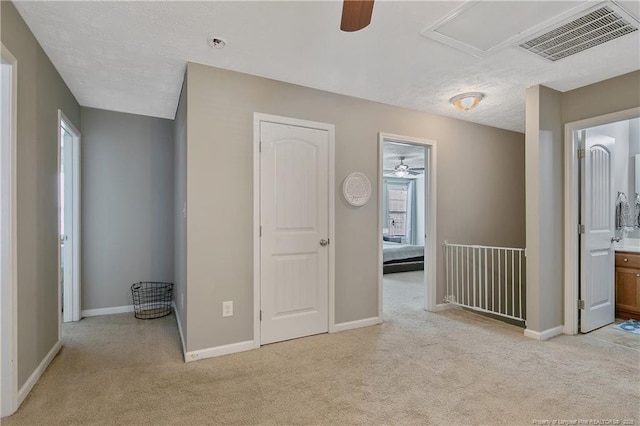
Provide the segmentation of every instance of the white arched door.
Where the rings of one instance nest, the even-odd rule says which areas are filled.
[[[329,325],[330,241],[330,159],[332,132],[326,128],[318,128],[268,121],[259,121],[260,141],[260,292],[261,308],[260,343],[264,344],[327,332]]]
[[[584,230],[581,240],[581,266],[580,297],[584,304],[581,312],[580,331],[585,333],[615,321],[614,251],[612,238],[615,234],[615,191],[613,175],[614,169],[614,138],[602,135],[588,135],[585,139],[585,153],[581,180],[582,188],[582,200],[581,207]]]

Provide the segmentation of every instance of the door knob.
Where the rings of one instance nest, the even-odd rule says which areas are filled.
[[[619,237],[611,237],[611,241],[612,243],[615,242],[620,242],[621,238]]]
[[[320,241],[320,245],[323,247],[327,246],[328,245],[328,241],[324,239],[321,239]]]

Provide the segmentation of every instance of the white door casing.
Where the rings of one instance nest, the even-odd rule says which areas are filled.
[[[1,62],[0,81],[2,86],[0,92],[2,97],[0,133],[0,236],[0,398],[0,418],[13,414],[18,409],[17,356],[17,236],[16,220],[17,216],[16,189],[17,101],[17,60],[0,42]]]
[[[601,125],[640,117],[640,107],[636,107],[625,110],[573,122],[565,124],[564,139],[564,269],[564,334],[576,335],[579,331],[578,322],[578,308],[577,304],[579,289],[579,263],[580,253],[578,229],[580,208],[579,195],[580,190],[578,149],[581,145],[582,130]]]
[[[614,254],[612,238],[615,234],[615,190],[613,174],[614,170],[614,138],[602,135],[593,135],[585,137],[585,153],[581,178],[582,196],[582,223],[585,229],[580,242],[581,262],[580,296],[584,303],[584,308],[581,312],[580,332],[588,332],[615,321]]]
[[[423,146],[425,151],[425,181],[424,185],[425,209],[424,228],[425,232],[424,251],[424,286],[425,294],[424,309],[433,312],[448,309],[449,305],[445,303],[437,304],[436,270],[437,236],[436,232],[437,224],[436,216],[437,208],[437,145],[436,141],[382,132],[378,136],[378,171],[379,175],[378,198],[378,308],[378,319],[383,317],[383,241],[382,230],[384,221],[382,199],[384,167],[383,168],[384,142],[394,142],[419,146]]]
[[[329,307],[330,287],[332,280],[332,252],[331,248],[332,228],[332,169],[331,165],[333,138],[333,126],[281,118],[259,120],[260,156],[260,225],[261,229],[260,246],[260,345],[329,331],[330,311]]]

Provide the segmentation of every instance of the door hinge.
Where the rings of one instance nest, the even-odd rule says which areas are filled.
[[[585,232],[585,226],[582,224],[578,224],[578,234],[584,234]]]
[[[585,309],[585,304],[584,300],[578,300],[577,303],[578,309],[583,310]]]
[[[262,311],[261,309],[259,315],[260,321],[262,321]]]
[[[583,148],[577,150],[578,158],[578,159],[582,159],[585,158],[585,149]]]
[[[262,227],[260,224],[259,231],[259,236],[262,237]]]
[[[327,245],[330,245],[330,240],[331,239],[327,238]]]
[[[259,145],[259,152],[262,152],[262,143],[260,140]]]

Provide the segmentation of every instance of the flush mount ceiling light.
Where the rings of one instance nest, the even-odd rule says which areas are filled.
[[[450,102],[453,106],[462,111],[469,111],[475,108],[484,97],[484,94],[477,92],[470,92],[457,95],[450,99]]]
[[[225,47],[227,42],[223,39],[218,37],[209,37],[208,40],[208,44],[212,47],[216,49],[221,49]]]

